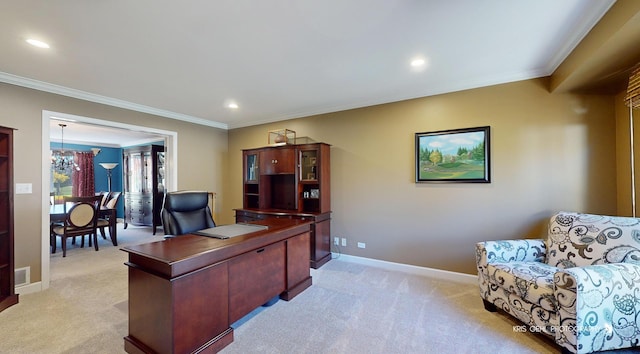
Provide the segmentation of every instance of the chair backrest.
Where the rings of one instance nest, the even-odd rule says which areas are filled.
[[[121,192],[112,192],[109,194],[109,198],[104,205],[107,208],[111,209],[115,208],[119,199],[121,195]]]
[[[67,203],[73,204],[66,211],[65,230],[69,228],[78,229],[96,228],[97,222],[98,212],[102,198],[101,196],[94,196],[92,197],[65,197],[64,199],[66,208]]]
[[[212,217],[210,209],[208,205],[208,193],[204,191],[180,191],[178,192],[170,192],[165,195],[164,203],[161,215],[165,235],[181,235],[208,228],[215,227],[215,223]]]
[[[549,223],[547,245],[547,258],[546,263],[564,269],[579,266],[586,266],[594,264],[619,263],[624,262],[640,264],[640,218],[587,214],[571,212],[559,212],[551,217]]]
[[[100,191],[95,193],[95,196],[101,196],[101,204],[99,205],[104,206],[108,200],[109,192]]]

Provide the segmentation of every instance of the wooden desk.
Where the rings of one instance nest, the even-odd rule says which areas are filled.
[[[123,248],[129,255],[129,260],[126,264],[129,268],[129,335],[123,339],[125,350],[129,353],[216,353],[233,341],[233,330],[230,325],[279,294],[281,299],[290,300],[312,284],[309,267],[310,222],[287,219],[268,219],[255,224],[267,225],[269,229],[222,240],[203,236],[185,235],[157,242],[138,245]]]

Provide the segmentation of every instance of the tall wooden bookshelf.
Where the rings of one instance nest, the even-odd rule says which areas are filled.
[[[13,199],[13,128],[0,127],[0,311],[18,303],[18,296],[15,292],[14,255],[14,222]]]

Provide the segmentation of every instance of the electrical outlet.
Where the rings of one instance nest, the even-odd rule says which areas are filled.
[[[334,245],[338,245],[340,244],[339,239],[339,237],[334,237]]]
[[[358,248],[362,248],[362,249],[366,248],[366,244],[363,242],[358,242],[357,245]]]
[[[347,246],[347,242],[346,238],[342,238],[341,241],[342,246],[345,247]]]

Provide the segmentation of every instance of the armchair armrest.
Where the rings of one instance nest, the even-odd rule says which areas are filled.
[[[557,343],[574,351],[587,352],[606,350],[630,347],[637,344],[640,340],[640,265],[628,263],[613,263],[559,270],[554,276],[555,289],[555,296],[558,302],[558,327],[555,334]]]
[[[521,239],[519,240],[510,240],[488,241],[480,242],[476,244],[476,260],[478,268],[485,268],[487,264],[494,263],[505,263],[515,261],[529,261],[544,262],[546,255],[546,246],[543,239]]]

